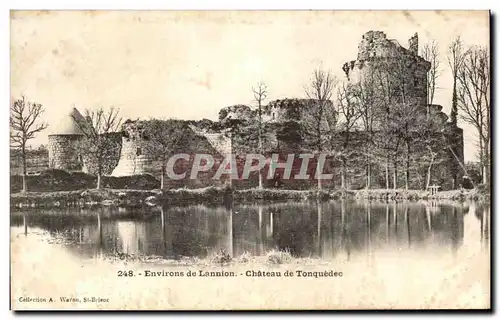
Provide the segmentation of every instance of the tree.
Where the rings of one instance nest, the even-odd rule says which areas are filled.
[[[404,173],[405,189],[409,190],[410,174],[410,155],[412,154],[415,132],[419,130],[419,122],[422,120],[419,117],[420,113],[416,105],[405,102],[404,101],[403,103],[395,104],[393,108],[392,125],[393,127],[392,132],[397,138],[399,144],[400,140],[404,145],[405,149],[404,166]]]
[[[444,137],[441,133],[443,129],[444,123],[436,119],[427,116],[425,117],[419,117],[415,125],[416,129],[413,134],[414,142],[413,142],[421,152],[420,154],[419,163],[426,167],[425,174],[425,185],[423,185],[424,190],[427,190],[431,182],[433,170],[435,166],[444,160],[443,157],[439,158],[439,153],[444,151],[446,143]]]
[[[112,107],[107,111],[102,107],[96,110],[92,110],[86,109],[84,115],[83,119],[72,116],[83,135],[83,139],[80,140],[77,146],[82,157],[89,167],[91,164],[95,165],[95,173],[97,177],[97,182],[96,189],[101,189],[101,180],[103,173],[105,164],[110,161],[113,156],[112,147],[113,149],[112,141],[107,136],[108,133],[117,132],[121,125],[122,119],[119,115],[119,109]]]
[[[355,105],[358,110],[359,115],[366,140],[364,142],[364,148],[366,171],[366,188],[370,189],[371,185],[372,167],[372,163],[374,155],[373,149],[374,145],[374,130],[380,114],[379,105],[379,100],[376,94],[376,84],[374,74],[374,68],[369,68],[363,75],[362,80],[358,83],[349,87],[350,95],[352,95]]]
[[[262,143],[263,143],[263,132],[262,109],[262,103],[267,97],[267,86],[263,83],[259,82],[256,86],[252,88],[254,99],[257,104],[258,108],[258,146],[258,150],[259,154],[263,153]],[[263,189],[262,169],[259,172],[259,189]]]
[[[151,119],[147,124],[143,133],[144,147],[146,152],[154,158],[162,161],[160,182],[161,181],[160,187],[163,191],[165,187],[164,179],[166,166],[169,157],[177,152],[185,152],[185,146],[189,144],[189,140],[192,135],[189,128],[182,121],[174,119],[163,120]]]
[[[386,189],[390,189],[390,168],[391,162],[393,169],[393,188],[397,189],[397,168],[398,156],[401,143],[401,138],[394,126],[393,115],[394,103],[400,99],[398,78],[401,76],[394,67],[391,59],[386,59],[381,58],[370,61],[370,67],[373,71],[373,83],[377,93],[375,100],[378,104],[376,123],[377,129],[373,136],[373,141],[377,150],[380,150],[379,154],[380,160],[384,163],[385,171],[385,181]],[[403,61],[401,57],[397,57],[398,61]]]
[[[471,124],[476,130],[479,138],[480,160],[482,171],[483,183],[489,183],[490,169],[490,141],[491,137],[490,120],[490,59],[488,51],[484,48],[473,46],[466,51],[463,58],[463,62],[457,72],[458,88],[457,100],[461,118],[467,123]]]
[[[34,138],[36,134],[44,130],[49,126],[45,123],[40,123],[40,118],[44,111],[42,105],[31,101],[27,101],[24,95],[19,99],[15,100],[11,106],[10,111],[10,142],[11,148],[19,150],[22,161],[23,170],[22,171],[22,192],[28,192],[26,179],[27,169],[27,161],[26,150],[28,141]]]
[[[391,123],[393,127],[393,132],[403,143],[405,148],[404,169],[404,173],[405,189],[408,190],[410,181],[410,156],[413,150],[413,136],[415,131],[418,130],[418,123],[423,112],[419,107],[418,102],[418,97],[414,97],[411,90],[415,88],[415,84],[412,80],[415,74],[415,62],[406,58],[403,54],[397,53],[390,69],[395,79],[395,100],[392,106],[391,118]]]
[[[323,147],[326,140],[326,132],[331,132],[333,119],[335,117],[332,105],[331,98],[334,89],[337,83],[337,79],[330,71],[326,71],[320,68],[314,69],[310,84],[304,88],[307,97],[315,101],[314,105],[309,113],[311,121],[306,122],[306,128],[311,141],[311,145],[318,155],[323,151]],[[317,172],[318,177],[318,189],[322,189],[320,176],[321,172]],[[319,170],[319,163],[318,161],[317,171]]]
[[[398,165],[398,157],[400,154],[400,147],[404,145],[406,153],[404,160],[405,166],[405,188],[409,187],[409,174],[411,147],[411,133],[414,129],[416,117],[421,113],[418,108],[418,98],[413,95],[411,90],[414,85],[412,80],[415,70],[416,63],[399,50],[395,50],[389,59],[379,59],[374,62],[372,67],[375,68],[375,81],[380,95],[379,100],[382,107],[380,121],[380,129],[377,136],[378,142],[384,151],[386,160],[386,187],[389,188],[389,163],[392,159],[393,167],[393,188],[397,189]]]
[[[437,84],[438,79],[441,75],[438,44],[433,40],[428,43],[423,45],[421,52],[421,56],[427,61],[431,64],[429,71],[427,74],[427,81],[428,103],[430,106],[433,102],[436,89],[438,89]],[[429,108],[428,111],[429,114]]]
[[[357,121],[362,115],[359,108],[357,107],[352,87],[343,83],[337,92],[337,113],[339,116],[339,122],[337,123],[337,127],[332,136],[334,141],[337,141],[341,143],[332,143],[338,146],[336,152],[340,159],[341,165],[341,188],[346,189],[346,180],[347,162],[350,157],[353,150],[352,144],[353,142],[352,131],[355,126]]]
[[[451,124],[457,125],[458,105],[458,95],[457,86],[459,74],[464,60],[464,51],[462,42],[459,36],[452,41],[452,42],[448,48],[448,53],[447,57],[448,61],[452,74],[453,83],[452,102],[452,107],[450,117]]]

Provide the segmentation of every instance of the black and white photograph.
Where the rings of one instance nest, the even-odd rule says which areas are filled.
[[[12,310],[441,310],[458,309],[487,310],[491,308],[491,186],[492,158],[490,116],[492,64],[489,11],[410,11],[254,10],[244,11],[10,10],[10,305]]]

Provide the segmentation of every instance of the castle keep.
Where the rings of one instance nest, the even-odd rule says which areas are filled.
[[[396,40],[388,39],[385,33],[380,31],[369,31],[363,35],[358,47],[358,52],[357,59],[347,62],[342,66],[348,80],[352,83],[359,83],[373,86],[380,76],[388,76],[385,88],[376,87],[374,91],[375,95],[379,98],[388,92],[393,93],[397,100],[394,102],[401,102],[403,98],[409,103],[420,105],[425,111],[425,107],[428,103],[427,82],[427,74],[431,66],[430,62],[427,61],[418,55],[418,35],[416,34],[408,40],[408,49],[400,45]],[[381,92],[384,88],[386,92]]]

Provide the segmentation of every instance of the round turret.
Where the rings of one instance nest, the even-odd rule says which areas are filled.
[[[83,136],[82,132],[78,126],[77,121],[85,119],[75,107],[72,110],[61,117],[52,128],[51,133],[48,137],[49,165],[50,168],[65,170],[80,170],[82,166],[82,162],[77,153],[77,143]]]

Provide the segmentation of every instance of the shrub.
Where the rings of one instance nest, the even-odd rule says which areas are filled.
[[[247,263],[254,259],[253,255],[247,251],[246,251],[238,257],[238,262],[243,263]]]
[[[222,249],[215,253],[211,259],[211,260],[213,263],[222,264],[230,263],[232,259],[230,255],[226,250]]]
[[[271,250],[267,255],[267,261],[272,264],[283,264],[291,262],[292,258],[292,256],[289,250],[285,249],[286,250]]]

